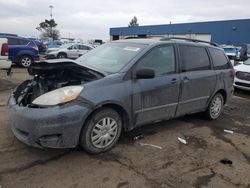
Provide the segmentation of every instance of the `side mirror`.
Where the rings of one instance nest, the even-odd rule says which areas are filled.
[[[153,69],[147,68],[144,68],[136,70],[136,79],[151,79],[155,77],[155,71]]]

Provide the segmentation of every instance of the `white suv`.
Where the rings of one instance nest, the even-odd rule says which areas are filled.
[[[12,62],[9,60],[8,59],[9,54],[8,39],[6,38],[0,38],[0,69],[9,70],[11,69]]]

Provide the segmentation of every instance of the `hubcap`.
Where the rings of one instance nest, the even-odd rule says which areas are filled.
[[[28,57],[24,57],[23,59],[22,57],[21,64],[25,67],[29,67],[30,66],[32,62],[30,58]]]
[[[104,148],[108,146],[113,142],[117,135],[118,131],[118,127],[117,123],[114,119],[107,117],[102,119],[94,126],[94,127],[91,134],[91,140],[93,145],[97,148]]]
[[[223,103],[222,105],[222,101],[223,102],[221,98],[222,97],[217,96],[212,102],[210,112],[212,117],[215,118],[216,118],[220,115]]]

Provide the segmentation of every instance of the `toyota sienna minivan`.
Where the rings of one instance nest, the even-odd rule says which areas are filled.
[[[8,105],[12,131],[18,139],[27,144],[38,147],[61,148],[71,148],[80,145],[88,152],[96,154],[107,151],[115,145],[123,131],[129,131],[137,127],[147,124],[162,121],[192,113],[203,112],[209,119],[216,120],[221,114],[224,106],[230,99],[233,91],[234,69],[222,49],[218,48],[216,44],[195,40],[163,38],[164,39],[134,39],[124,40],[107,43],[96,48],[74,61],[67,59],[41,61],[31,65],[28,70],[29,74],[33,75],[33,79],[24,81],[14,91],[9,99]]]

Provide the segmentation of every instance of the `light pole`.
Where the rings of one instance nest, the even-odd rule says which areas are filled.
[[[49,6],[50,10],[50,16],[52,20],[52,15],[53,17],[52,12],[53,7],[54,9],[53,5],[51,5]]]
[[[51,18],[50,23],[52,20],[52,15],[53,17],[52,13],[52,9],[55,8],[51,5],[49,6],[50,10],[50,16]],[[52,24],[50,24],[50,33],[53,40],[54,40],[53,37],[52,28]]]

